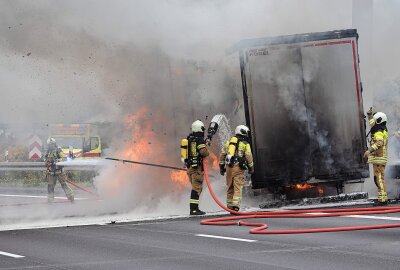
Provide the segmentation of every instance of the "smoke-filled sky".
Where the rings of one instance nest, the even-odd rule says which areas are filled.
[[[154,102],[155,95],[165,89],[166,62],[185,59],[215,63],[223,60],[225,49],[241,39],[282,34],[347,28],[351,27],[351,3],[347,1],[207,1],[105,1],[101,0],[85,1],[0,1],[0,89],[2,98],[0,102],[0,122],[73,122],[112,121],[150,99]],[[219,89],[221,81],[215,80],[212,87]]]
[[[165,63],[185,59],[218,63],[225,59],[224,50],[241,39],[268,36],[348,28],[352,28],[352,2],[348,0],[335,1],[325,0],[286,0],[216,1],[212,0],[192,1],[173,0],[165,1],[147,0],[125,1],[107,1],[101,0],[71,1],[25,0],[21,1],[0,1],[0,8],[0,122],[73,122],[112,121],[150,99],[154,102],[154,95],[164,90],[168,70]],[[378,58],[374,65],[386,80],[398,76],[396,65],[399,61],[397,15],[400,8],[400,1],[374,1],[373,33],[376,38],[372,52]],[[206,84],[207,88],[221,88],[222,80],[213,80],[214,85]],[[361,35],[360,47],[364,46]],[[219,72],[212,68],[211,72]]]

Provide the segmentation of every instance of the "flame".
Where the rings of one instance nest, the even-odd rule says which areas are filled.
[[[168,161],[166,144],[162,142],[155,130],[155,127],[160,126],[165,121],[160,114],[153,114],[145,107],[141,107],[135,114],[127,115],[124,122],[126,130],[131,130],[131,137],[127,146],[121,151],[120,156],[122,156],[126,159],[137,161],[148,162],[159,164],[169,164]],[[173,171],[169,173],[169,175],[172,182],[182,187],[186,187],[190,184],[185,171]],[[168,170],[164,172],[168,174]]]
[[[317,188],[319,196],[323,196],[324,194],[324,190],[321,186],[317,185],[309,184],[306,183],[302,184],[296,184],[289,187],[292,188],[299,190],[305,190],[313,188]]]
[[[217,156],[212,152],[210,152],[210,156],[209,156],[211,160],[212,164],[212,169],[217,170],[219,170],[219,160]]]
[[[187,174],[185,171],[172,171],[170,174],[171,180],[174,182],[184,186],[189,186],[189,182]]]
[[[307,189],[316,187],[313,185],[312,185],[306,183],[304,184],[297,184],[291,187],[295,187],[293,188],[303,190]]]
[[[131,115],[126,115],[124,123],[126,129],[131,130],[132,134],[131,135],[130,142],[121,153],[124,158],[129,159],[138,160],[142,160],[151,156],[155,149],[164,149],[165,145],[161,143],[153,129],[153,124],[156,124],[157,120],[152,121],[148,119],[148,115],[151,115],[146,107],[141,107],[136,113]]]

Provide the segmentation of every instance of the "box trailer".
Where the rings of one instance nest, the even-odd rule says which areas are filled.
[[[239,54],[246,122],[251,130],[251,141],[255,161],[256,171],[252,178],[252,188],[276,188],[306,182],[310,180],[332,181],[341,182],[369,177],[369,169],[363,157],[363,153],[367,148],[365,118],[363,113],[362,88],[360,77],[358,47],[358,35],[355,29],[345,30],[243,40],[228,50],[228,54],[238,50]]]

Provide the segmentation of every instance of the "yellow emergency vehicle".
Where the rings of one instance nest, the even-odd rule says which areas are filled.
[[[62,149],[64,157],[68,159],[74,159],[91,158],[100,157],[102,152],[100,136],[98,134],[96,125],[90,124],[55,124],[49,126],[49,136],[55,139],[58,146]]]

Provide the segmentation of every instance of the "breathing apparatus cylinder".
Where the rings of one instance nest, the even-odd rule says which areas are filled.
[[[188,140],[185,138],[181,140],[181,159],[182,163],[186,163],[188,158]]]
[[[229,143],[228,152],[226,158],[226,163],[230,165],[231,166],[233,166],[234,160],[233,158],[235,154],[236,149],[238,142],[238,138],[236,137],[232,137]]]

